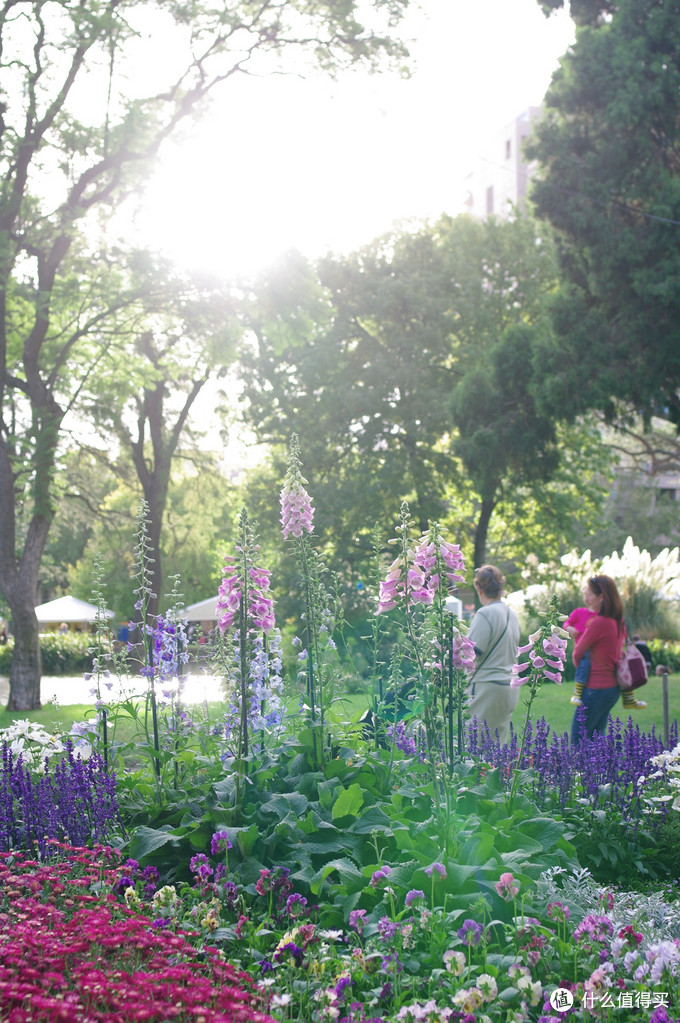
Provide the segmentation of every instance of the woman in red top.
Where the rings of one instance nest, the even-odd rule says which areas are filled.
[[[576,642],[572,657],[574,665],[578,665],[585,652],[590,650],[591,666],[588,681],[582,697],[583,706],[577,709],[572,722],[571,735],[572,744],[578,744],[584,729],[589,738],[595,733],[604,734],[608,724],[609,714],[619,697],[620,693],[615,674],[616,665],[621,653],[625,634],[622,602],[615,583],[610,577],[603,575],[591,577],[586,586],[584,594],[585,605],[595,613]],[[581,719],[585,710],[585,724]]]

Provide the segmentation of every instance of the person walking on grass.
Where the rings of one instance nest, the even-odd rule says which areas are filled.
[[[593,613],[580,636],[576,640],[572,660],[577,670],[586,653],[590,654],[590,671],[581,695],[582,705],[576,708],[571,727],[571,741],[574,746],[579,743],[583,730],[590,738],[594,733],[604,734],[608,725],[610,712],[619,698],[620,691],[616,678],[616,666],[622,651],[626,634],[623,616],[623,604],[614,580],[605,575],[597,575],[588,580],[584,592],[585,605]]]

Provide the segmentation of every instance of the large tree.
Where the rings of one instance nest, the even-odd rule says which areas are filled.
[[[333,524],[333,544],[343,561],[351,563],[370,548],[370,530],[378,517],[394,523],[400,500],[407,499],[419,528],[426,529],[428,519],[452,518],[452,480],[465,497],[477,494],[476,556],[483,559],[490,513],[511,488],[549,477],[557,462],[554,428],[560,408],[547,415],[539,402],[545,378],[537,354],[550,330],[545,304],[557,281],[551,247],[528,220],[478,222],[468,217],[442,218],[436,225],[391,235],[344,259],[324,259],[314,268],[292,257],[283,271],[259,285],[250,314],[251,342],[243,358],[250,423],[263,439],[283,443],[292,430],[299,434],[308,469],[322,498],[318,515]]]
[[[631,407],[646,418],[660,413],[680,425],[680,12],[677,0],[571,0],[571,12],[577,24],[576,42],[563,59],[545,99],[545,113],[526,152],[541,165],[531,195],[539,215],[549,220],[557,234],[565,283],[555,309],[556,342],[551,352],[551,400],[572,395],[574,411],[595,406],[612,418]],[[545,11],[564,6],[563,0],[541,1]]]
[[[389,32],[398,22],[409,0],[337,3],[333,0],[268,0],[255,4],[247,0],[210,4],[138,0],[39,0],[33,4],[9,0],[0,8],[0,69],[3,75],[0,117],[0,500],[0,589],[11,610],[15,644],[10,680],[10,709],[30,709],[40,705],[40,650],[34,609],[40,563],[54,515],[53,480],[65,415],[78,407],[79,397],[105,347],[115,345],[119,313],[135,296],[118,294],[110,276],[108,254],[100,233],[102,220],[134,190],[163,143],[218,85],[239,73],[272,71],[304,55],[329,68],[403,54],[402,48],[385,34],[363,27],[360,12]],[[17,507],[28,525],[24,536],[17,527]]]
[[[99,436],[98,454],[130,485],[129,470],[131,466],[146,506],[150,594],[149,613],[157,614],[164,590],[161,538],[173,464],[179,456],[193,464],[202,462],[200,434],[191,419],[205,392],[208,381],[223,376],[232,359],[238,329],[224,288],[218,281],[196,280],[154,262],[150,264],[155,285],[140,289],[145,295],[129,312],[127,344],[120,331],[119,342],[114,352],[109,351],[82,394],[81,414]]]

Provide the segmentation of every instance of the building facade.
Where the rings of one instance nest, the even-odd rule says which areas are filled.
[[[512,207],[523,209],[532,168],[524,159],[521,146],[541,112],[541,106],[531,106],[490,138],[487,149],[476,161],[465,181],[466,193],[465,206],[467,211],[474,216],[483,219],[490,215],[506,216]]]

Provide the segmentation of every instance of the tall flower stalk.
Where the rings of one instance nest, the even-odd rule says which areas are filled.
[[[300,652],[299,659],[306,664],[306,693],[308,702],[315,760],[322,765],[324,758],[324,744],[327,704],[324,682],[324,662],[326,651],[334,648],[332,634],[335,624],[335,617],[330,596],[322,580],[325,570],[322,560],[312,545],[314,509],[306,487],[307,481],[303,476],[298,437],[294,433],[291,438],[287,471],[280,497],[282,535],[292,546],[302,581],[305,610],[303,614],[306,647]]]
[[[149,516],[149,508],[146,501],[141,501],[137,517],[137,542],[134,548],[135,570],[134,577],[138,583],[134,590],[135,602],[134,607],[138,617],[136,621],[130,623],[131,630],[140,630],[143,647],[143,661],[141,669],[142,676],[147,679],[147,713],[151,711],[153,738],[155,778],[160,783],[161,767],[157,701],[155,688],[154,647],[153,627],[151,623],[149,609],[151,601],[157,596],[152,591],[150,583],[153,560],[151,556],[151,545],[148,532]]]
[[[518,648],[518,659],[525,655],[527,660],[520,660],[513,665],[510,684],[513,689],[524,685],[526,711],[523,724],[517,760],[518,768],[522,761],[524,748],[530,728],[529,723],[532,704],[545,679],[561,685],[567,646],[568,634],[558,623],[565,618],[559,611],[559,601],[557,595],[552,595],[546,612],[541,613],[544,620],[541,626],[530,636],[527,644]],[[520,778],[520,771],[516,769],[507,805],[511,810]]]
[[[92,597],[97,609],[94,621],[95,631],[92,647],[88,648],[92,656],[92,671],[85,676],[87,681],[93,681],[98,730],[101,735],[101,748],[105,769],[109,769],[109,731],[108,706],[103,691],[104,687],[111,688],[111,672],[104,662],[111,662],[114,658],[112,637],[109,622],[109,614],[105,604],[103,560],[101,555],[97,555],[94,560]]]
[[[222,666],[229,693],[229,701],[225,726],[225,738],[230,752],[224,758],[233,757],[237,765],[237,803],[241,788],[239,779],[247,774],[249,757],[260,750],[268,734],[278,732],[283,716],[280,644],[280,636],[275,624],[273,601],[269,594],[270,572],[257,565],[259,547],[247,512],[244,508],[240,514],[234,555],[226,558],[223,579],[219,589],[217,607],[219,632],[222,639],[219,648]]]
[[[433,773],[435,797],[439,801],[441,764],[448,762],[450,776],[453,771],[457,735],[457,751],[462,754],[463,742],[462,718],[468,674],[474,662],[473,647],[465,635],[465,628],[448,606],[448,598],[457,585],[464,580],[464,560],[459,546],[446,540],[438,523],[431,522],[426,532],[415,542],[409,537],[412,526],[408,505],[404,503],[401,508],[397,538],[390,542],[399,546],[399,554],[390,566],[386,578],[380,583],[377,614],[397,609],[401,610],[410,647],[417,688],[417,707],[425,728],[427,754]]]

